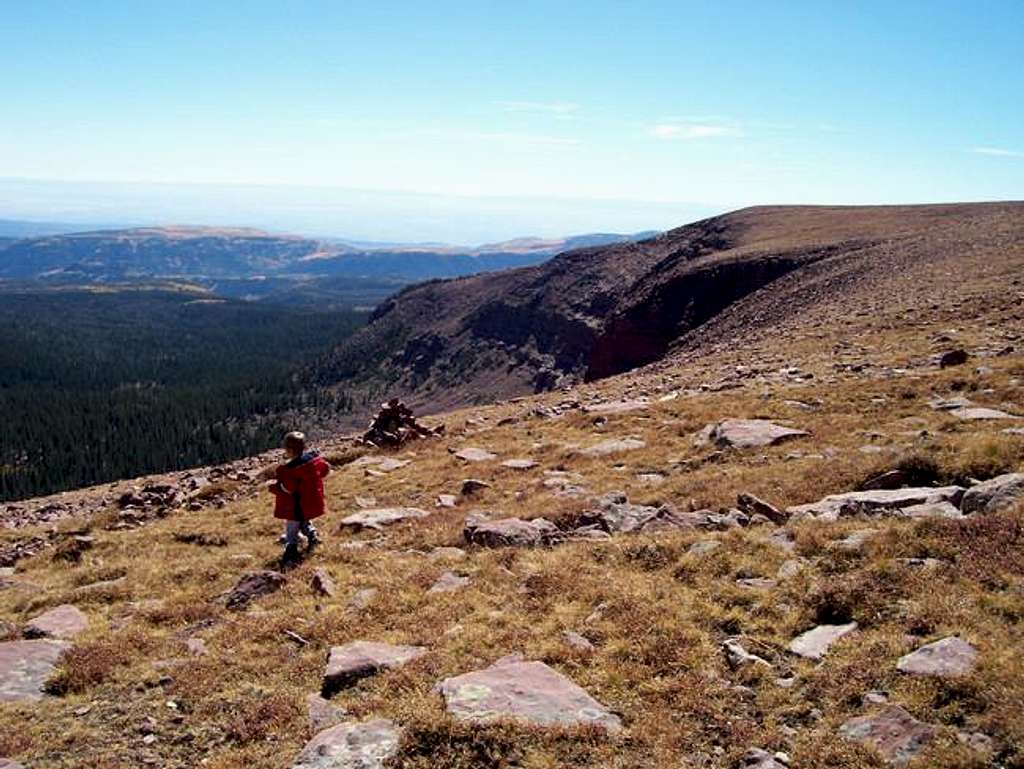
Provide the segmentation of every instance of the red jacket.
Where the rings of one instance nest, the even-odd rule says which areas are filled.
[[[326,512],[324,496],[323,479],[330,471],[330,464],[315,452],[308,452],[280,466],[276,469],[276,482],[269,488],[275,496],[274,516],[279,519],[290,520],[310,520],[321,516]]]

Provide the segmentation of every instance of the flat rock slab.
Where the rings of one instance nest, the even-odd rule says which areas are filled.
[[[931,740],[936,734],[935,728],[916,719],[903,708],[898,705],[891,705],[875,715],[856,717],[845,722],[839,729],[840,734],[847,738],[872,747],[889,763],[898,767],[906,766]]]
[[[524,458],[513,458],[500,462],[501,466],[512,469],[523,470],[527,470],[536,467],[538,463],[532,459]]]
[[[983,407],[970,407],[966,408],[959,408],[949,411],[950,414],[958,419],[967,421],[988,420],[1017,420],[1022,419],[1022,417],[995,409]]]
[[[948,486],[850,492],[828,496],[818,502],[788,508],[789,515],[801,518],[812,517],[826,521],[833,521],[843,517],[864,514],[892,514],[903,515],[905,509],[920,505],[947,502],[955,506],[959,504],[964,495],[964,489],[957,486]]]
[[[957,506],[947,501],[939,501],[941,502],[925,503],[918,505],[913,505],[902,509],[902,514],[911,518],[962,518],[963,514]]]
[[[599,457],[622,452],[640,449],[646,446],[644,441],[634,438],[627,438],[617,439],[609,439],[589,447],[580,449],[578,453],[584,456],[591,457]]]
[[[525,546],[537,546],[549,544],[560,538],[561,533],[554,524],[543,518],[528,520],[510,518],[491,520],[469,517],[464,524],[464,538],[468,543],[481,545],[485,547]]]
[[[961,505],[961,510],[964,514],[997,512],[1012,507],[1016,502],[1024,497],[1024,473],[1003,474],[973,487],[965,493]]]
[[[705,427],[697,440],[700,445],[711,445],[721,448],[731,448],[744,449],[771,446],[790,440],[808,436],[809,432],[780,425],[767,420],[753,419],[728,419]]]
[[[49,610],[33,619],[25,626],[24,635],[28,638],[46,638],[69,639],[88,629],[88,617],[76,607],[69,604],[64,604]]]
[[[374,675],[384,670],[397,668],[426,653],[425,647],[393,645],[385,643],[356,641],[344,645],[331,648],[329,658],[322,685],[322,696],[327,697],[363,678]]]
[[[65,642],[52,640],[27,640],[0,643],[0,702],[35,701],[43,697],[45,683],[53,672],[60,658],[69,645]]]
[[[315,735],[299,754],[292,765],[292,769],[383,769],[385,763],[397,753],[402,731],[392,722],[383,718],[357,723],[343,723],[324,730]]]
[[[513,658],[500,660],[488,668],[444,680],[439,686],[449,713],[458,720],[481,723],[507,718],[538,726],[558,726],[593,725],[616,731],[621,728],[621,720],[568,678],[540,662],[523,661]]]
[[[954,677],[966,675],[974,668],[978,654],[976,649],[970,644],[957,637],[953,636],[934,642],[900,658],[897,664],[897,669],[902,672],[917,675],[944,677]]]
[[[345,709],[325,699],[318,694],[308,694],[306,700],[308,721],[313,731],[318,732],[342,722],[348,713]]]
[[[802,634],[793,640],[788,647],[791,652],[803,657],[811,659],[821,659],[831,646],[843,637],[857,628],[857,622],[841,625],[820,625]]]
[[[386,508],[375,508],[365,509],[344,518],[339,523],[343,526],[353,527],[358,530],[367,529],[379,530],[385,526],[412,519],[425,517],[430,514],[422,509],[410,507],[390,507]]]
[[[637,400],[629,400],[613,401],[587,405],[583,407],[584,413],[593,414],[612,414],[625,413],[633,411],[647,409],[650,404],[647,400],[635,399]]]
[[[455,452],[454,456],[464,461],[471,462],[478,462],[491,461],[497,458],[497,455],[487,450],[475,447],[467,447]]]
[[[471,581],[468,577],[460,576],[450,571],[445,571],[438,579],[428,590],[427,592],[431,594],[453,592],[461,589],[469,585]]]

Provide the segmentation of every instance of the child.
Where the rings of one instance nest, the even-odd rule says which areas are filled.
[[[299,560],[298,539],[300,531],[308,539],[308,550],[312,550],[320,541],[315,528],[310,521],[325,513],[323,479],[330,471],[330,464],[315,451],[306,451],[305,435],[300,432],[290,432],[285,436],[284,445],[287,461],[276,468],[276,480],[269,482],[267,487],[275,496],[274,517],[285,520],[285,549],[281,559],[282,566],[292,565]]]

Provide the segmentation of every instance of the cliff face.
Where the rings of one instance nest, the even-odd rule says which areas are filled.
[[[421,409],[434,410],[490,401],[618,374],[659,360],[700,337],[706,343],[710,328],[729,328],[732,339],[745,324],[762,332],[776,319],[826,306],[831,298],[888,280],[894,284],[932,259],[955,258],[957,248],[985,249],[1020,240],[1024,223],[1024,204],[1011,203],[888,207],[766,207],[746,209],[681,227],[645,241],[568,251],[539,266],[411,286],[379,307],[368,326],[325,357],[310,375],[320,383],[340,382],[364,388],[367,402],[384,394],[401,395]]]

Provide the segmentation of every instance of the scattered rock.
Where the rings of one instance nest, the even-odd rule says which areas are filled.
[[[781,760],[781,757],[786,755],[780,753],[772,754],[762,749],[755,748],[751,748],[741,757],[739,766],[743,769],[788,769],[789,764],[788,755],[785,761]]]
[[[69,639],[88,629],[88,617],[76,607],[69,604],[64,604],[49,610],[33,619],[25,627],[24,632],[25,638],[46,638]]]
[[[752,589],[762,590],[775,588],[777,584],[776,580],[764,578],[740,578],[736,580],[737,586]]]
[[[204,640],[197,637],[187,639],[186,646],[189,653],[195,656],[205,656],[208,652],[206,644]]]
[[[25,640],[0,643],[0,702],[36,701],[43,697],[45,684],[53,672],[61,656],[69,646],[66,642],[51,640]]]
[[[721,543],[717,540],[702,540],[695,542],[688,548],[687,553],[688,555],[697,556],[703,556],[721,547]]]
[[[541,662],[524,661],[514,657],[500,660],[488,668],[444,680],[439,686],[449,713],[458,720],[479,723],[505,718],[520,720],[535,726],[559,726],[592,725],[615,731],[621,728],[620,720],[575,683]]]
[[[650,405],[649,401],[641,399],[631,400],[613,401],[587,405],[583,407],[584,413],[593,414],[616,414],[639,410],[647,409]]]
[[[356,723],[342,723],[319,732],[305,746],[292,764],[292,769],[381,769],[398,751],[401,732],[393,722],[382,718]]]
[[[270,570],[245,573],[233,589],[222,595],[228,609],[239,611],[246,609],[253,600],[277,591],[286,583],[287,579],[283,574]]]
[[[991,420],[1018,420],[1023,418],[1000,410],[983,407],[973,407],[956,409],[948,412],[953,416],[961,420],[968,421]]]
[[[468,577],[461,576],[446,570],[428,590],[427,592],[432,594],[457,591],[469,585],[471,581]]]
[[[435,506],[446,508],[454,508],[457,504],[457,496],[450,494],[439,494]]]
[[[782,525],[786,523],[789,517],[788,513],[780,510],[773,505],[753,495],[746,493],[740,493],[737,498],[737,506],[741,511],[750,516],[757,515],[761,515],[765,517],[770,521],[778,525]]]
[[[770,446],[794,439],[809,436],[808,432],[779,425],[767,420],[755,419],[729,419],[706,426],[697,440],[698,445],[712,445],[718,448],[732,448],[743,449]]]
[[[937,398],[929,401],[929,405],[933,410],[946,411],[950,411],[972,407],[975,404],[967,398],[960,396],[951,398]]]
[[[964,494],[960,509],[964,514],[996,512],[1010,508],[1019,500],[1024,497],[1024,473],[1014,473],[999,476],[972,487]]]
[[[531,459],[525,458],[513,458],[501,462],[501,466],[512,469],[521,470],[526,470],[531,469],[537,466],[537,462]]]
[[[785,561],[781,564],[777,573],[777,579],[782,580],[787,580],[792,578],[799,574],[805,567],[804,561],[800,559],[794,558]]]
[[[25,769],[23,765],[10,759],[0,758],[0,769]]]
[[[940,368],[945,368],[962,365],[966,363],[969,357],[968,353],[962,349],[954,349],[942,353],[938,358],[938,364]]]
[[[759,656],[748,652],[740,643],[737,639],[728,639],[722,643],[722,649],[729,667],[734,670],[750,665],[758,665],[771,668],[771,664],[766,660]]]
[[[306,698],[308,721],[312,730],[318,732],[340,723],[347,716],[347,710],[325,699],[318,694],[309,694]]]
[[[579,450],[580,454],[587,457],[599,457],[622,452],[640,449],[646,446],[645,442],[635,438],[627,437],[625,438],[615,438],[606,440],[592,446]]]
[[[966,675],[973,669],[977,659],[977,650],[970,644],[955,636],[951,636],[924,646],[915,651],[900,658],[896,666],[899,671],[909,674],[942,677],[954,677]]]
[[[840,734],[847,738],[867,745],[877,750],[886,761],[898,767],[904,767],[932,740],[936,732],[935,728],[916,719],[899,705],[890,705],[877,714],[853,718],[843,723],[839,730]]]
[[[802,657],[813,659],[819,659],[824,656],[830,647],[844,636],[857,628],[857,622],[853,622],[842,625],[820,625],[802,634],[793,640],[788,647],[790,651]]]
[[[904,509],[918,505],[945,502],[957,505],[964,495],[964,489],[957,486],[862,491],[831,495],[817,502],[788,508],[790,514],[798,518],[812,517],[825,521],[834,521],[841,517],[857,515],[876,515],[889,514],[902,515]]]
[[[595,648],[592,642],[584,636],[574,631],[568,630],[563,632],[563,637],[567,645],[579,651],[591,651]]]
[[[429,552],[427,556],[430,561],[449,560],[461,561],[467,557],[467,553],[459,547],[435,547]]]
[[[323,678],[321,695],[328,699],[336,692],[353,684],[360,679],[374,675],[384,670],[397,668],[426,653],[425,647],[393,645],[385,643],[356,641],[344,645],[331,647],[327,667]]]
[[[852,532],[842,539],[835,542],[834,545],[839,549],[848,552],[860,552],[866,543],[875,536],[876,532],[874,529],[860,529]]]
[[[467,447],[455,452],[454,456],[466,462],[479,462],[490,461],[496,459],[497,455],[481,448],[471,447]]]
[[[419,508],[407,507],[392,507],[388,508],[374,508],[366,509],[343,518],[340,523],[343,526],[348,526],[360,530],[366,529],[379,530],[388,525],[411,519],[426,517],[429,513]]]
[[[471,516],[466,519],[463,532],[465,540],[469,543],[489,547],[520,546],[537,546],[551,544],[561,539],[563,535],[554,524],[543,518],[525,520],[518,518],[510,518],[491,520],[477,516]]]
[[[349,601],[349,607],[356,610],[360,610],[364,609],[370,604],[377,594],[377,588],[365,588],[357,591]]]
[[[957,736],[958,740],[972,750],[986,757],[990,757],[997,752],[998,746],[996,741],[990,736],[980,732],[976,732],[958,731]]]
[[[315,594],[326,597],[333,597],[337,592],[336,584],[328,571],[320,566],[313,571],[311,578],[311,587]]]
[[[483,480],[470,478],[472,479],[465,479],[462,483],[460,494],[463,496],[472,496],[486,489],[491,488],[491,485]]]

